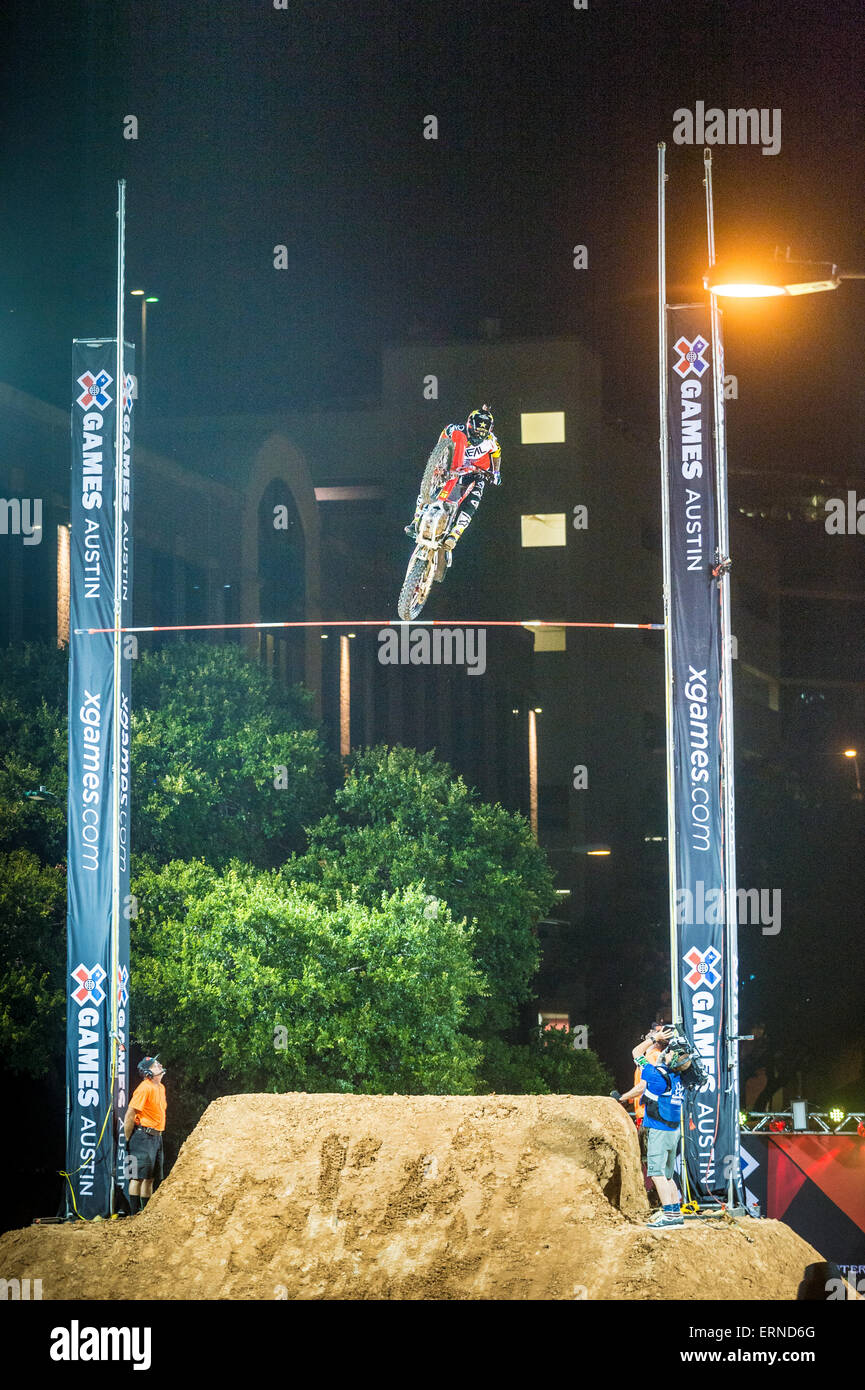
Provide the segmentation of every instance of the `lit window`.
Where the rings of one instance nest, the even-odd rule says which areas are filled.
[[[526,444],[540,444],[565,442],[565,415],[563,411],[521,414],[521,443]]]
[[[554,1030],[567,1031],[570,1025],[568,1013],[560,1013],[540,1012],[538,1015],[538,1022],[543,1032]]]
[[[523,547],[564,546],[566,542],[566,520],[565,513],[559,514],[540,514],[522,515],[521,520],[521,543]]]
[[[564,627],[534,628],[534,652],[566,651],[566,631]]]

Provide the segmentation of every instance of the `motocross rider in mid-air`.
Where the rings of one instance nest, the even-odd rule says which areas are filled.
[[[493,415],[485,404],[470,413],[464,426],[449,423],[442,433],[438,442],[449,440],[455,444],[451,465],[451,472],[464,472],[468,467],[477,470],[474,485],[444,543],[445,548],[450,552],[470,523],[481,501],[487,474],[494,485],[500,484],[500,468],[501,450],[493,430]],[[423,491],[418,496],[413,522],[403,529],[413,539],[417,539],[417,526],[424,508],[432,498],[424,496]]]

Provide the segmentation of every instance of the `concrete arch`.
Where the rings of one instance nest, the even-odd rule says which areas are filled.
[[[242,621],[261,621],[275,615],[261,615],[259,600],[259,508],[265,493],[272,483],[277,482],[285,486],[296,506],[304,536],[305,618],[312,619],[321,618],[321,545],[320,522],[311,474],[303,453],[282,433],[274,433],[267,438],[255,454],[246,489],[246,506],[244,510],[242,554],[245,558],[241,592]],[[306,630],[304,657],[304,682],[314,694],[317,714],[321,713],[321,638],[319,628]],[[250,651],[257,649],[257,634],[250,633],[247,640]]]

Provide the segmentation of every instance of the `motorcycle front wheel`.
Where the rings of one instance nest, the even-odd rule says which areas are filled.
[[[425,506],[436,495],[447,477],[454,454],[455,448],[453,441],[440,439],[429,457],[422,479],[420,492]]]
[[[415,620],[422,610],[429,595],[436,570],[437,555],[435,551],[427,551],[412,556],[405,577],[398,600],[398,615],[401,620],[410,622]]]

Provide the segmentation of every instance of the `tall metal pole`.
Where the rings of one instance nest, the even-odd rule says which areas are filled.
[[[715,463],[718,551],[717,563],[721,620],[721,767],[723,788],[722,821],[724,829],[724,855],[726,936],[725,1022],[728,1068],[727,1101],[732,1111],[732,1132],[738,1135],[740,1098],[738,1050],[738,923],[736,871],[733,717],[732,651],[730,604],[730,559],[728,497],[728,479],[724,398],[724,354],[720,311],[717,296],[710,293],[711,327],[715,406]],[[704,149],[704,159],[709,267],[715,264],[714,216],[711,149]],[[731,1206],[743,1202],[738,1154],[729,1157],[728,1192]]]
[[[139,413],[145,390],[146,356],[147,330],[147,300],[146,295],[142,296],[141,317],[141,340],[142,346],[141,367],[139,379],[140,384],[139,389]]]
[[[681,1022],[679,992],[679,951],[676,913],[677,891],[676,866],[676,826],[673,700],[673,672],[671,618],[671,541],[667,387],[668,347],[666,292],[665,143],[658,144],[658,307],[660,448],[662,496],[662,564],[664,644],[667,805],[668,893],[671,970],[671,994],[673,1021]]]
[[[114,552],[113,710],[112,767],[113,795],[112,874],[112,901],[110,975],[112,1063],[110,1085],[113,1098],[117,1063],[119,943],[120,931],[120,825],[121,685],[122,559],[122,483],[124,368],[125,183],[120,179],[118,186],[116,353],[115,383],[116,409],[114,504],[115,545]],[[110,1186],[110,1212],[115,1212],[115,1186],[112,1162],[112,1180]]]

